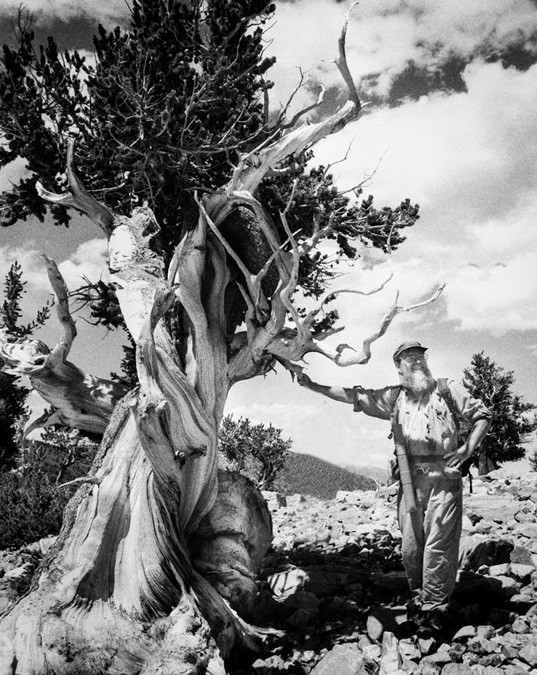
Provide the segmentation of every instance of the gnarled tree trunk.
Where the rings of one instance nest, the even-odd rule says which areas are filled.
[[[49,276],[57,297],[64,335],[52,352],[37,342],[0,340],[0,350],[7,372],[27,375],[41,395],[57,409],[60,422],[95,433],[106,431],[90,476],[70,501],[59,539],[39,570],[29,593],[0,622],[0,675],[155,674],[224,673],[222,657],[238,641],[253,647],[262,634],[239,618],[226,601],[251,600],[253,571],[270,539],[270,523],[266,509],[246,489],[241,497],[218,503],[217,435],[228,390],[233,383],[262,373],[277,359],[293,371],[301,367],[291,364],[311,351],[319,352],[343,366],[369,361],[371,342],[381,336],[397,313],[411,309],[394,306],[385,316],[378,331],[364,342],[363,351],[344,358],[344,344],[331,351],[321,346],[312,326],[327,297],[349,289],[326,293],[315,308],[302,317],[291,302],[298,283],[300,261],[330,229],[330,223],[299,245],[287,225],[285,212],[279,214],[288,239],[282,243],[271,220],[255,196],[260,181],[290,155],[298,155],[357,116],[362,109],[346,64],[343,26],[338,64],[349,89],[350,101],[328,119],[287,131],[278,129],[254,151],[242,156],[228,184],[214,193],[197,197],[200,218],[186,233],[166,266],[155,239],[160,230],[149,207],[137,208],[130,217],[116,216],[94,200],[80,184],[73,170],[73,145],[69,149],[67,167],[70,192],[62,196],[39,190],[45,199],[81,210],[101,226],[109,240],[109,266],[126,326],[135,342],[139,387],[128,393],[112,383],[88,377],[66,359],[76,330],[69,314],[65,285],[53,263],[48,260]],[[243,235],[265,244],[259,265],[240,256],[226,238],[226,218],[236,209],[247,210],[251,220]],[[246,307],[245,331],[236,333],[226,299],[231,269],[238,270],[237,284]],[[231,527],[222,513],[232,504],[245,527]],[[267,295],[264,281],[271,266],[277,281]],[[356,222],[356,236],[361,237],[368,223]],[[200,573],[213,577],[214,588]],[[289,315],[295,326],[285,325]]]

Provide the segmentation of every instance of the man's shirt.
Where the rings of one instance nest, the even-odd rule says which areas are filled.
[[[376,390],[356,386],[354,390],[354,410],[377,418],[389,420],[396,400],[398,399],[399,419],[402,425],[408,454],[414,457],[436,456],[441,457],[447,452],[457,449],[459,444],[457,423],[445,400],[436,387],[424,393],[417,399],[409,395],[399,385]],[[456,407],[461,417],[471,426],[479,419],[489,419],[491,414],[487,407],[480,400],[473,398],[463,386],[450,381],[449,388]]]

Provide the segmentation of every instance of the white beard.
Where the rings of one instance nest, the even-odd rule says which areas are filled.
[[[403,387],[416,397],[417,397],[433,386],[434,379],[426,365],[424,369],[419,368],[415,370],[410,369],[405,373],[401,375],[401,383]]]

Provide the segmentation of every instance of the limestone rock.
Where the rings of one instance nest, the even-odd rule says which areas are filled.
[[[529,582],[532,574],[535,570],[535,568],[533,565],[529,565],[517,563],[512,563],[510,566],[509,573],[516,579],[524,583]]]
[[[496,565],[489,566],[489,575],[494,576],[500,576],[507,575],[509,571],[510,565],[508,562]]]
[[[453,637],[453,641],[461,640],[465,640],[477,636],[477,631],[476,627],[471,625],[467,625],[459,629]]]
[[[510,554],[514,547],[512,541],[506,539],[496,538],[490,538],[483,535],[474,535],[465,537],[461,541],[461,549],[459,565],[462,570],[473,571],[478,570],[482,565],[486,565],[490,566],[510,562]]]
[[[413,660],[418,660],[421,656],[421,652],[413,640],[409,639],[403,639],[399,641],[399,652],[402,658]]]
[[[537,667],[537,641],[532,641],[520,650],[519,654],[519,658],[524,662],[528,664],[534,668]]]
[[[531,523],[521,523],[517,528],[517,534],[518,534],[529,539],[537,539],[537,524]]]
[[[384,627],[381,621],[377,617],[373,615],[369,615],[367,618],[366,625],[367,634],[371,640],[380,641],[384,632]]]
[[[468,672],[468,667],[466,664],[458,663],[451,662],[444,665],[441,671],[441,675],[467,675],[469,671]]]
[[[337,645],[326,654],[313,669],[309,675],[333,675],[337,674],[354,675],[369,675],[364,664],[364,658],[356,646],[351,644]]]
[[[401,659],[398,648],[398,641],[393,633],[385,631],[383,635],[382,644],[382,650],[380,662],[379,675],[391,675],[395,673],[400,669],[401,663]]]
[[[527,548],[523,546],[515,546],[513,550],[510,555],[510,559],[512,563],[515,563],[535,566],[533,564],[531,551]]]
[[[299,568],[293,568],[285,571],[278,572],[269,576],[267,581],[273,593],[277,597],[286,597],[291,595],[303,588],[309,575],[303,570]]]

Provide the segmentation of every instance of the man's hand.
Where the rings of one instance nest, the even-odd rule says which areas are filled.
[[[459,468],[466,460],[472,456],[473,452],[474,451],[469,448],[467,443],[465,443],[456,450],[448,452],[444,454],[444,458],[447,466],[452,467]]]

